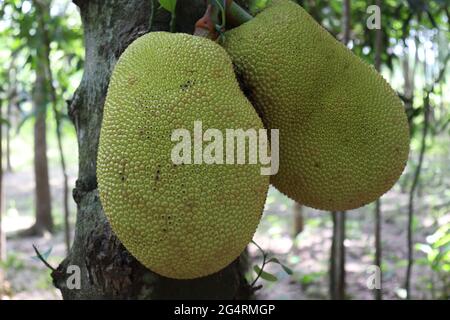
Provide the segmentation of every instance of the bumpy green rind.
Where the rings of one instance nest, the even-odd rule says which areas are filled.
[[[234,74],[231,61],[223,48],[209,40],[184,34],[173,34],[158,32],[145,35],[133,42],[121,56],[113,72],[106,99],[98,153],[97,172],[101,202],[114,231],[125,246],[140,262],[153,271],[167,277],[182,279],[197,278],[217,272],[232,262],[244,249],[251,240],[260,220],[270,179],[261,175],[259,165],[220,165],[195,164],[174,165],[171,159],[171,150],[176,143],[171,141],[173,129],[184,128],[193,131],[194,121],[203,121],[203,130],[210,128],[220,129],[225,135],[225,129],[262,129],[263,125],[256,112],[240,90]]]
[[[258,111],[267,127],[280,130],[280,171],[270,179],[272,184],[285,194],[304,205],[325,210],[346,210],[360,207],[377,199],[393,186],[404,169],[409,154],[409,132],[407,120],[402,103],[390,86],[376,71],[336,40],[297,4],[284,0],[274,0],[270,6],[252,20],[225,33],[224,47],[230,55],[248,92],[248,97]]]

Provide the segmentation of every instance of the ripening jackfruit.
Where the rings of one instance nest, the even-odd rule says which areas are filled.
[[[227,129],[263,129],[263,124],[252,106],[241,92],[234,73],[231,61],[223,48],[210,40],[185,34],[175,34],[157,32],[142,36],[132,43],[121,56],[113,72],[107,94],[100,137],[97,170],[100,198],[106,214],[115,233],[132,255],[151,270],[164,276],[179,279],[188,279],[209,275],[225,267],[237,258],[252,238],[261,216],[270,179],[260,174],[259,165],[175,164],[170,156],[176,142],[171,141],[173,130],[183,128],[192,131],[195,121],[201,121],[204,129],[213,128],[223,131]]]
[[[225,33],[224,47],[231,56],[237,72],[248,92],[248,96],[268,128],[279,129],[279,173],[271,177],[271,183],[285,194],[304,205],[325,210],[346,210],[359,207],[375,200],[391,188],[403,171],[409,152],[409,134],[407,120],[402,104],[396,94],[375,69],[364,62],[336,40],[297,4],[284,0],[274,0],[270,6],[251,20]]]

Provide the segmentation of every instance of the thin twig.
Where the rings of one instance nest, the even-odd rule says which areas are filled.
[[[54,272],[58,271],[48,263],[44,257],[43,257],[34,244],[32,245],[35,252],[38,258],[43,262],[45,266]]]
[[[253,288],[257,281],[260,277],[266,264],[267,255],[263,249],[254,241],[252,239],[252,243],[260,250],[263,255],[263,260],[262,267],[261,267],[259,272],[258,272],[257,276],[254,280],[249,286]]]

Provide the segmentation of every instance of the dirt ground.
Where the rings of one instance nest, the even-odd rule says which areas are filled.
[[[293,222],[292,202],[271,187],[267,201],[264,216],[254,239],[270,256],[276,257],[295,272],[292,276],[287,275],[278,264],[269,264],[265,270],[277,276],[278,282],[270,282],[260,279],[257,284],[262,284],[263,288],[258,291],[257,299],[328,299],[328,263],[332,225],[330,213],[304,208],[305,229],[294,239],[291,234]],[[28,227],[32,224],[33,183],[32,172],[7,173],[4,180],[7,215],[4,221],[4,228],[9,236],[7,242],[6,279],[9,286],[8,293],[3,299],[61,299],[60,293],[52,285],[49,270],[40,262],[33,259],[34,253],[32,244],[36,245],[42,253],[51,250],[48,260],[55,268],[66,253],[61,226],[62,181],[60,171],[51,169],[51,183],[53,202],[53,214],[59,227],[57,233],[39,238],[22,238],[12,237],[15,231]],[[382,203],[383,215],[382,232],[383,242],[383,293],[385,299],[399,299],[404,297],[403,285],[406,269],[406,249],[407,197],[396,188],[383,197]],[[367,288],[368,268],[372,263],[374,255],[373,242],[373,205],[347,212],[346,269],[347,295],[349,299],[373,299],[373,291]],[[433,276],[429,267],[416,264],[413,270],[413,297],[420,299],[432,297],[429,288]],[[425,198],[417,203],[417,222],[419,226],[414,239],[416,243],[425,242],[425,238],[434,231],[433,222],[428,214],[430,209]],[[261,263],[261,253],[254,245],[250,243],[251,266]],[[72,168],[70,172],[71,188],[75,183],[76,169]],[[72,224],[75,219],[75,205],[71,199]],[[251,270],[248,275],[249,280],[254,279],[255,273]],[[424,255],[416,250],[415,257],[419,258]],[[443,219],[450,219],[448,212]]]

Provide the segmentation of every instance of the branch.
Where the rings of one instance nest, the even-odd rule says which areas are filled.
[[[34,244],[32,245],[35,252],[38,258],[43,262],[45,266],[54,272],[57,272],[57,270],[48,263],[38,250]]]

